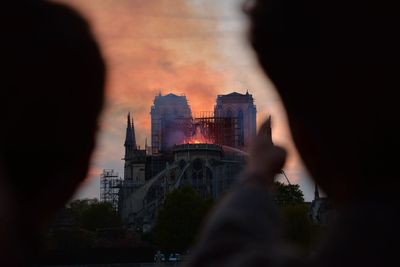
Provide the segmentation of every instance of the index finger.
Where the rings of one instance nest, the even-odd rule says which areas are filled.
[[[271,116],[268,117],[268,118],[261,126],[258,133],[259,136],[264,136],[271,140],[271,144],[272,142],[271,124]]]

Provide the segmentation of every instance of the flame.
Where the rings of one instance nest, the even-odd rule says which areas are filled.
[[[212,141],[203,135],[199,127],[196,127],[196,130],[194,135],[190,138],[184,141],[186,142],[183,143],[190,144],[204,144],[213,143]]]

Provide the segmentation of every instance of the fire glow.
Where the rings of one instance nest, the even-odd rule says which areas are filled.
[[[204,136],[200,128],[201,127],[196,127],[195,133],[193,136],[188,139],[186,139],[184,143],[187,144],[212,144],[213,142],[213,141]]]

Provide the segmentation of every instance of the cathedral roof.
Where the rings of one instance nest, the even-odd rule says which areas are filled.
[[[178,95],[171,93],[168,94],[163,97],[180,97]]]
[[[248,90],[245,94],[237,93],[239,92],[234,92],[224,95],[218,95],[217,101],[217,105],[219,103],[253,103],[253,99],[252,95],[248,93]]]
[[[232,92],[232,93],[225,95],[222,96],[228,97],[231,96],[229,97],[236,96],[246,96],[246,94],[241,94],[236,92]]]

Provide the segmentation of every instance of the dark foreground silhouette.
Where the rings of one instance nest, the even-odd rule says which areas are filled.
[[[285,151],[266,142],[268,132],[262,127],[251,154],[248,168],[243,176],[241,187],[223,202],[210,219],[203,235],[188,264],[192,266],[311,266],[383,266],[397,263],[396,243],[399,239],[397,193],[399,182],[396,166],[399,148],[399,123],[397,90],[400,86],[397,72],[399,68],[398,41],[399,13],[393,1],[344,1],[260,0],[248,10],[252,22],[251,40],[261,65],[276,85],[287,110],[292,133],[303,160],[316,181],[334,202],[340,214],[331,238],[310,258],[300,257],[291,249],[283,245],[279,229],[279,221],[271,197],[271,190],[275,173],[279,171],[285,161]],[[72,11],[59,5],[40,1],[4,1],[0,10],[2,76],[0,95],[1,130],[0,135],[0,248],[3,266],[19,266],[35,264],[40,233],[56,212],[63,206],[86,175],[89,161],[93,148],[98,116],[102,107],[105,67],[98,48],[85,21]]]
[[[2,266],[15,266],[32,265],[36,260],[41,233],[57,211],[64,206],[82,180],[86,177],[89,161],[95,142],[95,134],[97,127],[97,119],[103,104],[103,94],[105,67],[97,45],[92,36],[86,22],[72,10],[57,4],[40,1],[6,1],[2,3],[0,24],[2,37],[0,47],[2,70],[1,76],[0,105],[1,126],[0,140],[0,249]]]
[[[301,256],[283,243],[278,214],[272,200],[273,179],[285,162],[285,151],[267,142],[268,132],[263,125],[254,143],[247,169],[238,188],[218,206],[210,218],[187,266],[386,266],[398,264],[396,243],[399,238],[399,209],[396,199],[400,181],[397,169],[398,153],[400,148],[399,133],[398,98],[399,78],[397,72],[400,68],[398,32],[399,28],[398,8],[391,1],[318,1],[288,0],[259,0],[246,3],[245,8],[251,20],[250,39],[262,67],[275,84],[287,111],[293,138],[308,170],[333,202],[338,212],[337,220],[330,237],[310,256]]]

